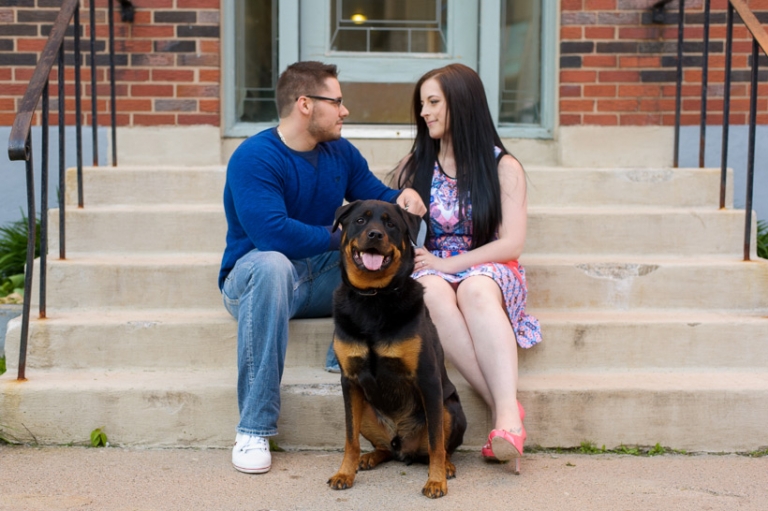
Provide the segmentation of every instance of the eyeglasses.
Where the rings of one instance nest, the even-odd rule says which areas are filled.
[[[334,104],[338,107],[342,106],[343,98],[333,98],[321,96],[313,95],[306,95],[304,96],[313,99],[327,101]]]

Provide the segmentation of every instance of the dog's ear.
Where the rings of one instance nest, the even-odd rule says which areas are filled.
[[[354,201],[354,202],[343,205],[338,208],[335,213],[335,219],[332,228],[331,232],[335,232],[338,228],[339,224],[343,224],[343,223],[347,216],[351,213],[354,208],[360,201]]]
[[[422,217],[415,214],[413,214],[398,206],[397,208],[406,224],[408,232],[408,236],[414,245],[417,245],[417,240],[420,228],[422,221]]]

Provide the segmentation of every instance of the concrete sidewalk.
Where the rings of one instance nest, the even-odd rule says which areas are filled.
[[[435,501],[423,497],[420,492],[427,475],[427,466],[390,462],[370,472],[359,472],[354,487],[343,491],[330,490],[325,482],[341,464],[342,452],[311,451],[274,453],[272,471],[263,475],[241,475],[230,466],[228,450],[200,450],[188,449],[142,450],[117,448],[49,447],[0,446],[0,510],[48,511],[63,510],[280,510],[406,510],[429,509],[452,510],[607,510],[765,510],[768,502],[768,457],[752,458],[735,455],[668,455],[649,457],[539,453],[527,456],[522,463],[522,476],[511,474],[510,466],[485,463],[476,452],[456,453],[457,478],[449,482],[449,495]]]

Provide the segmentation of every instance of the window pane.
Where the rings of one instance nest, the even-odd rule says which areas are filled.
[[[341,81],[341,86],[345,105],[350,113],[345,122],[352,124],[411,124],[411,102],[415,84],[411,83],[385,83],[345,82]]]
[[[501,89],[499,120],[501,124],[515,123],[528,124],[541,124],[541,95],[541,13],[540,0],[506,0],[502,3],[504,7],[502,32]]]
[[[275,89],[278,77],[277,50],[277,0],[246,0],[237,2],[237,16],[239,21],[236,25],[236,57],[237,61],[236,74],[236,114],[238,122],[272,122],[278,119],[275,101]]]
[[[330,46],[333,51],[401,53],[446,53],[447,0],[331,0],[331,39]]]

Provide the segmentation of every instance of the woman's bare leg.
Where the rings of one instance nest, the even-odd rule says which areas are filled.
[[[522,424],[517,404],[518,364],[516,337],[505,308],[500,288],[493,279],[483,276],[474,276],[462,281],[457,290],[457,304],[469,333],[475,360],[492,399],[492,406],[495,412],[494,419],[495,429],[503,429],[519,435],[522,430]],[[470,358],[467,351],[462,355]],[[468,351],[467,347],[461,348]]]
[[[425,286],[425,300],[431,317],[437,329],[446,358],[454,365],[465,379],[482,398],[493,411],[494,404],[492,395],[481,370],[475,355],[475,348],[464,318],[458,306],[456,292],[453,286],[440,277],[433,275],[427,275],[417,280]]]

